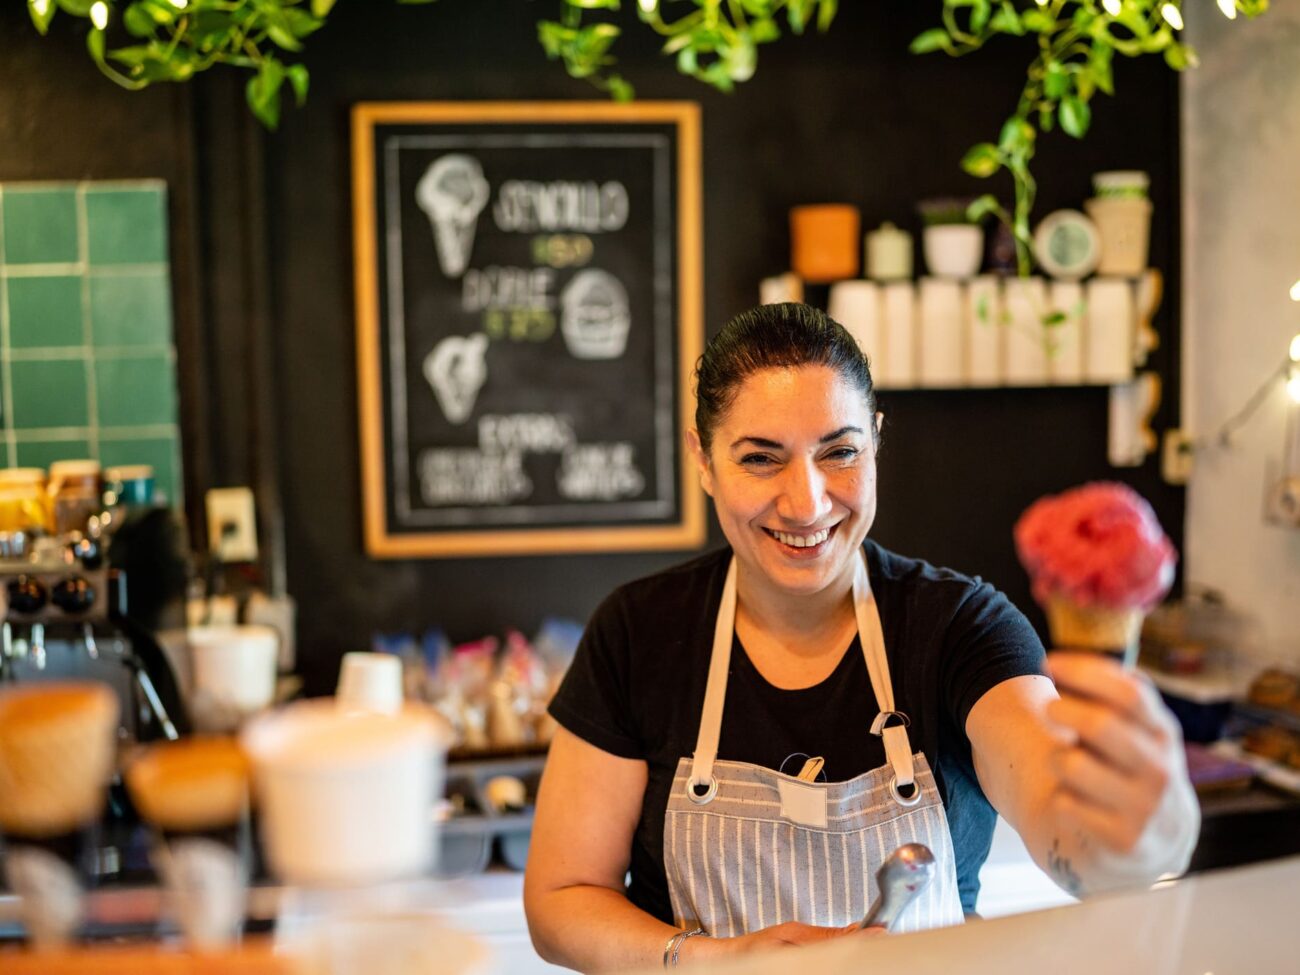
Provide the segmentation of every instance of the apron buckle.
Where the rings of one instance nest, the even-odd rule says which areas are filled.
[[[897,774],[890,777],[889,790],[892,797],[897,803],[905,808],[912,808],[920,802],[922,795],[920,786],[915,782],[910,783],[912,792],[910,796],[903,796],[899,788]]]
[[[697,793],[697,788],[704,783],[700,783],[693,775],[686,781],[686,793],[691,802],[697,805],[706,805],[716,797],[718,790],[717,777],[710,775],[707,791],[702,795]]]

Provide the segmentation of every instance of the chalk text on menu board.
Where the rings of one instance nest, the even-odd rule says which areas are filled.
[[[630,216],[630,196],[622,182],[504,180],[494,201],[478,160],[469,154],[449,153],[431,163],[416,188],[417,201],[430,219],[440,270],[450,278],[461,277],[460,308],[478,319],[481,332],[443,337],[424,359],[422,372],[449,424],[460,425],[470,421],[478,393],[488,378],[487,351],[490,341],[545,342],[559,329],[568,353],[578,359],[610,360],[622,357],[632,322],[627,290],[617,276],[591,264],[598,254],[594,237],[624,228]],[[609,501],[639,496],[646,485],[631,442],[579,443],[571,416],[560,413],[517,413],[477,417],[477,447],[425,448],[416,461],[422,500],[429,505],[507,505],[531,496],[535,487],[525,465],[526,454],[558,454],[555,490],[566,500]],[[532,267],[490,265],[477,269],[469,266],[477,224],[486,208],[499,232],[531,235]],[[556,269],[581,267],[560,293],[556,294]]]

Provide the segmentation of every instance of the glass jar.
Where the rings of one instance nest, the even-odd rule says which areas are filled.
[[[9,468],[0,470],[0,532],[48,532],[52,527],[52,515],[46,488],[45,471],[39,468]]]
[[[102,508],[102,494],[99,462],[92,460],[69,460],[52,463],[47,491],[52,501],[54,531],[61,535],[71,531],[85,531],[89,518]]]

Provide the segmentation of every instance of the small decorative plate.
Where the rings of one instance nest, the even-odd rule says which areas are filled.
[[[1100,239],[1095,225],[1084,213],[1070,209],[1062,209],[1049,214],[1037,227],[1033,239],[1035,256],[1042,268],[1055,278],[1067,280],[1079,280],[1097,269],[1101,254]]]

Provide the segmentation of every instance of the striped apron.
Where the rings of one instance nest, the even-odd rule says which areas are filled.
[[[852,590],[859,632],[878,712],[870,731],[882,738],[889,764],[841,783],[812,783],[755,765],[716,759],[734,630],[736,595],[736,562],[732,558],[717,619],[703,711],[694,758],[680,758],[666,811],[664,842],[665,865],[675,923],[682,928],[699,926],[713,936],[735,936],[789,921],[825,926],[842,926],[860,921],[878,895],[875,873],[886,858],[903,843],[921,842],[933,851],[939,867],[933,882],[900,917],[892,930],[905,932],[963,922],[952,844],[942,801],[924,754],[910,751],[906,717],[895,709],[880,620],[863,560],[858,565]]]

